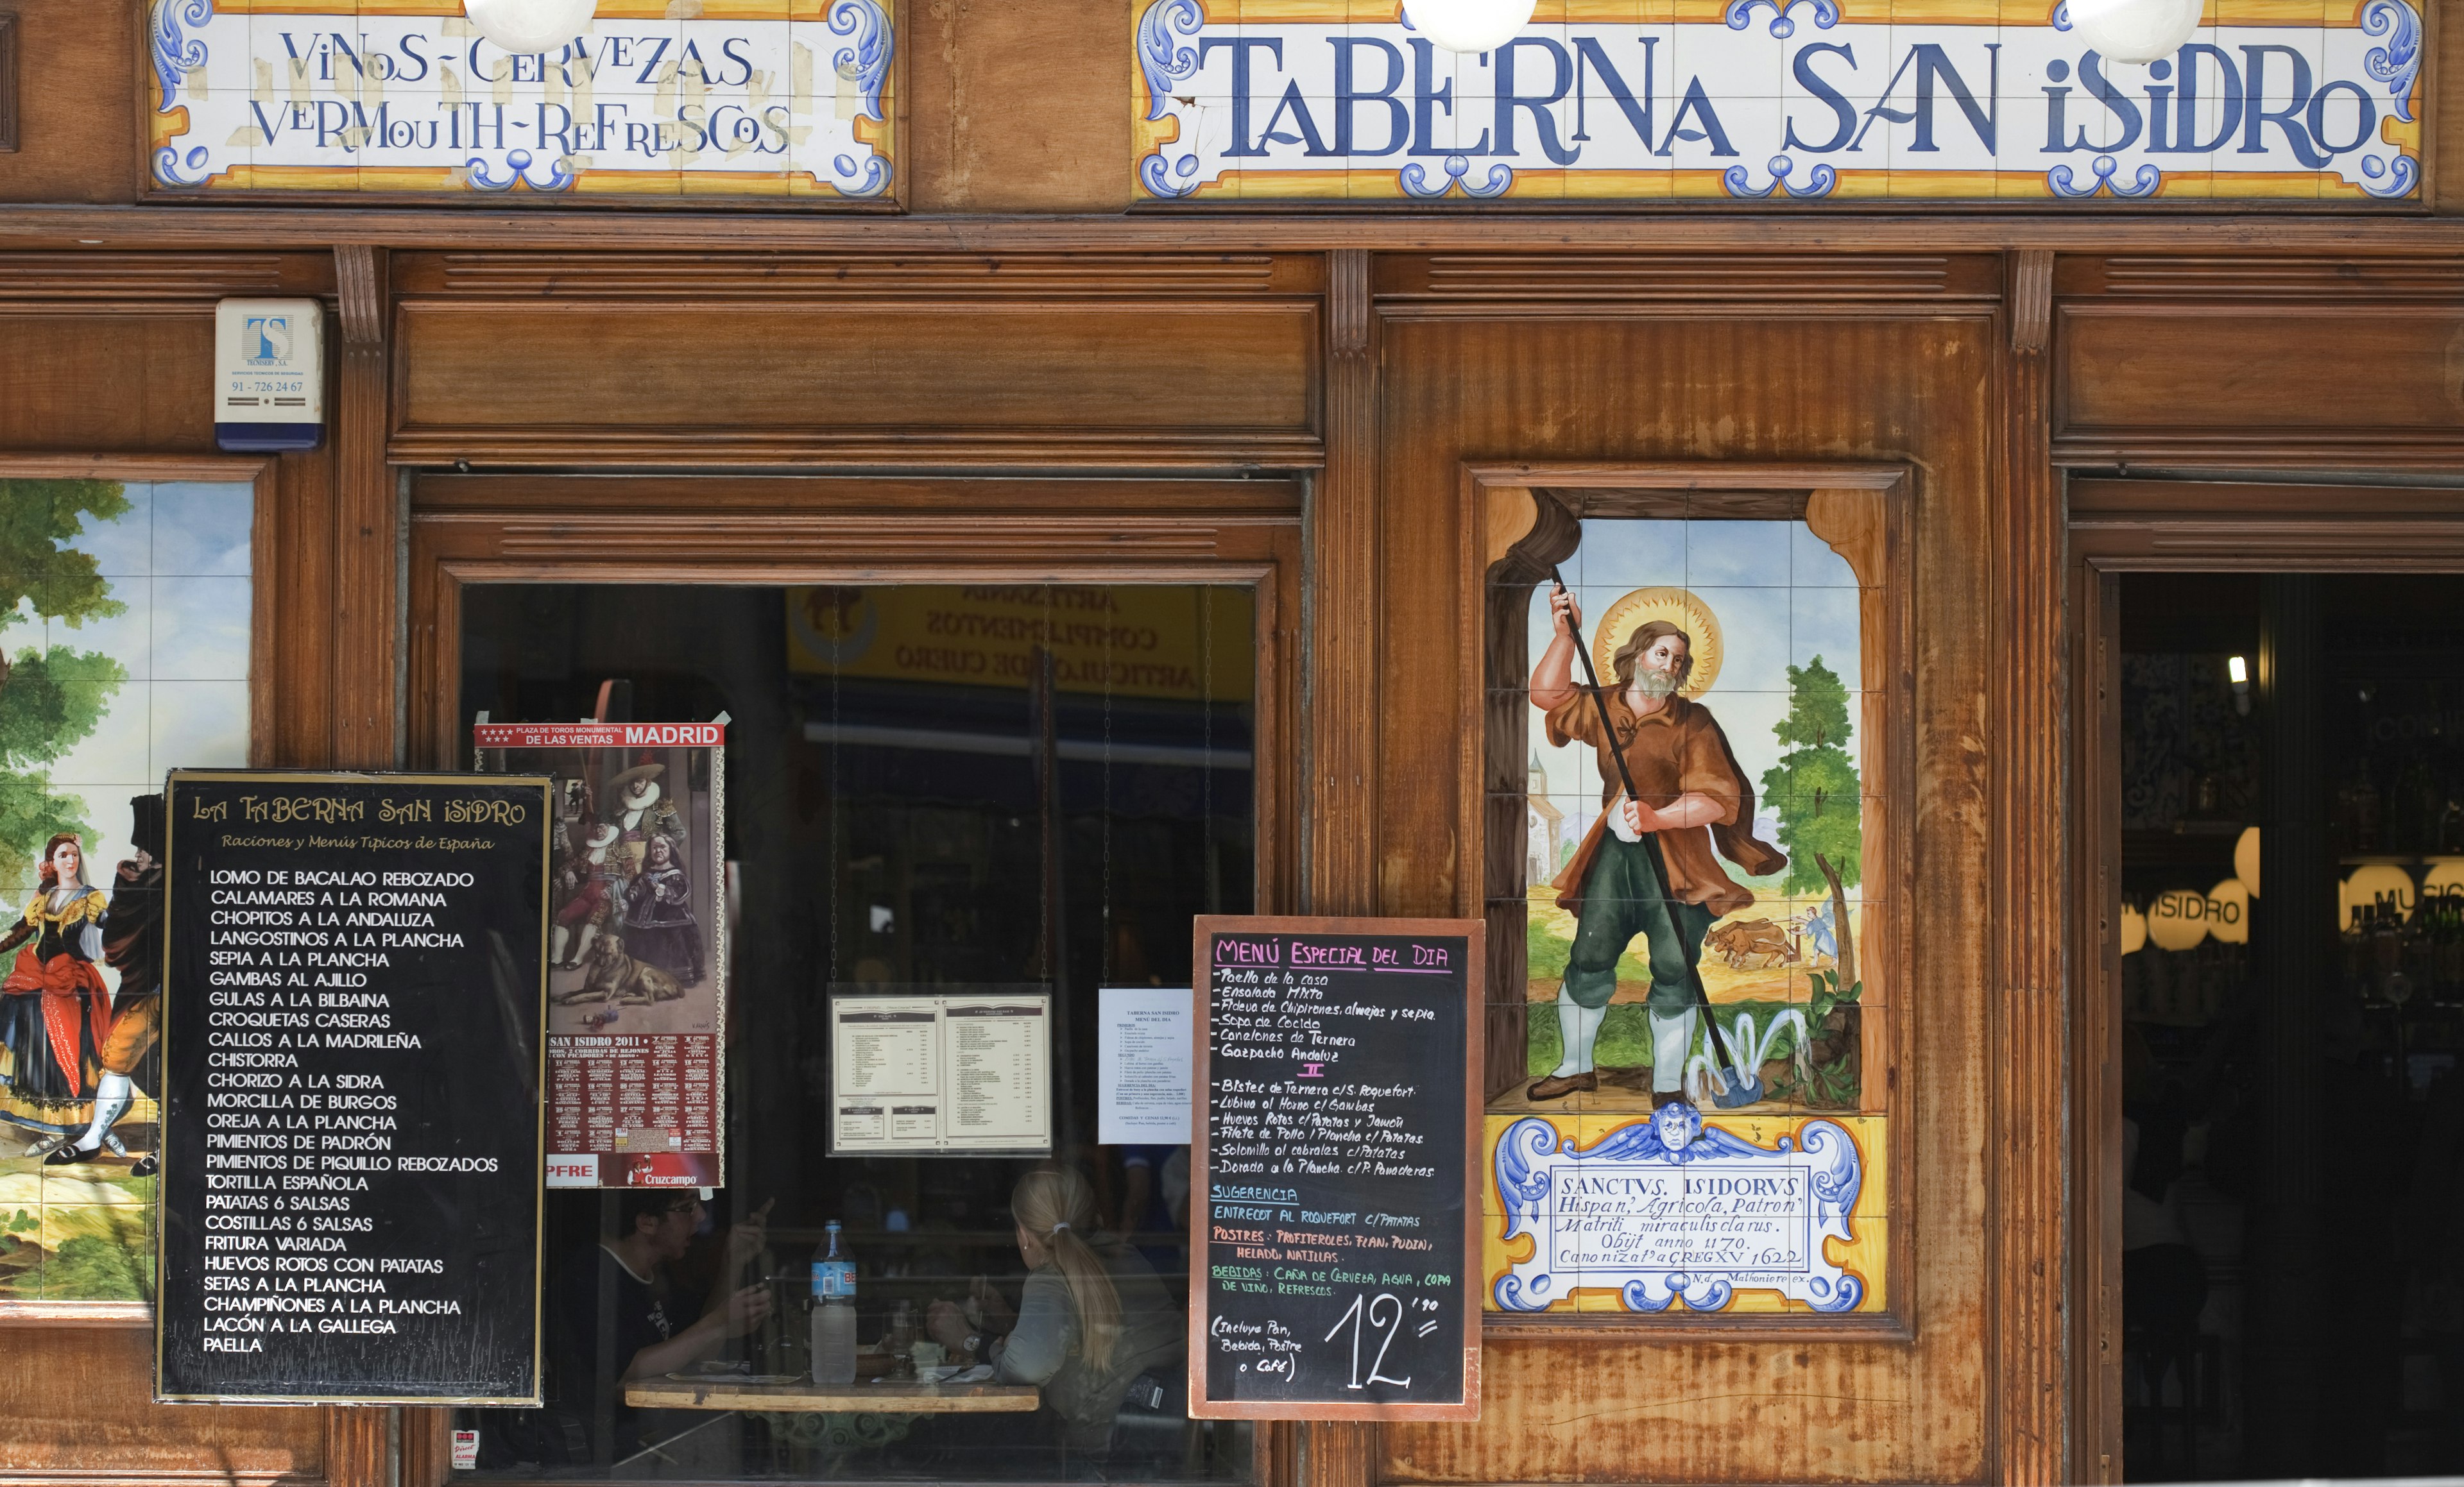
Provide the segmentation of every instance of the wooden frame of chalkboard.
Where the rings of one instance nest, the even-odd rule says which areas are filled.
[[[406,1406],[538,1406],[544,1376],[541,1355],[544,1296],[540,1284],[544,1242],[545,1042],[544,1039],[547,983],[545,970],[552,782],[548,776],[274,770],[171,770],[166,784],[163,906],[164,983],[158,1054],[164,1070],[163,1134],[165,1220],[156,1233],[155,1390],[156,1403]],[[500,909],[463,922],[481,931],[480,944],[466,948],[484,962],[495,951],[488,1009],[501,1021],[528,1012],[528,1048],[511,1038],[504,1052],[512,1056],[490,1064],[459,1043],[450,1062],[463,1074],[459,1082],[429,1079],[398,1088],[358,1074],[359,1082],[345,1082],[354,1070],[335,1077],[330,1084],[312,1078],[302,1083],[336,1089],[387,1089],[387,1095],[374,1102],[357,1095],[347,1106],[329,1095],[313,1104],[300,1102],[300,1109],[408,1111],[402,1102],[408,1093],[421,1104],[440,1100],[458,1108],[469,1102],[474,1089],[501,1089],[486,1077],[517,1073],[528,1089],[529,1141],[512,1149],[528,1160],[528,1173],[507,1173],[492,1154],[470,1157],[457,1150],[452,1153],[418,1153],[421,1172],[446,1173],[461,1185],[461,1195],[469,1196],[469,1184],[503,1174],[508,1180],[497,1184],[530,1198],[526,1241],[463,1247],[452,1259],[475,1259],[492,1288],[500,1288],[510,1276],[516,1281],[527,1277],[528,1311],[526,1362],[518,1357],[520,1350],[499,1347],[491,1362],[517,1367],[521,1377],[508,1380],[515,1389],[457,1391],[451,1383],[423,1389],[417,1381],[407,1381],[403,1387],[356,1389],[219,1389],[173,1386],[166,1365],[177,1308],[170,1278],[188,1267],[175,1263],[173,1232],[175,1193],[171,1186],[176,1165],[182,1165],[179,1146],[189,1139],[173,1111],[184,1103],[174,1085],[180,1079],[174,1035],[195,1036],[200,1008],[183,1008],[183,1000],[198,998],[201,989],[189,984],[205,954],[195,946],[185,949],[178,915],[187,911],[180,889],[185,868],[181,826],[183,788],[231,786],[310,786],[364,792],[371,789],[436,790],[443,788],[501,798],[479,811],[446,812],[440,820],[412,801],[392,801],[383,797],[378,810],[362,813],[338,825],[310,812],[301,816],[269,808],[305,800],[313,805],[317,797],[268,802],[269,810],[243,805],[243,818],[204,814],[201,801],[189,807],[192,829],[199,820],[227,820],[233,825],[254,824],[267,832],[285,824],[306,826],[322,835],[342,832],[361,824],[398,834],[373,845],[325,841],[325,849],[351,853],[345,860],[358,864],[383,861],[382,854],[399,848],[414,851],[431,843],[421,840],[432,829],[477,829],[507,824],[527,827],[529,822],[503,813],[514,804],[529,805],[526,797],[536,793],[538,812],[537,873],[521,902],[507,902]],[[366,1258],[345,1272],[335,1272],[324,1289],[340,1293],[344,1303],[357,1298],[357,1311],[309,1311],[292,1317],[294,1331],[314,1327],[302,1344],[331,1332],[359,1334],[372,1330],[363,1324],[369,1309],[366,1294],[388,1284],[411,1284],[421,1276],[447,1272],[420,1268],[421,1257],[405,1266]],[[281,1258],[321,1260],[323,1250],[345,1249],[345,1241],[340,1237],[368,1231],[354,1224],[365,1225],[369,1220],[353,1216],[326,1219],[331,1207],[356,1207],[357,1198],[326,1196],[322,1186],[303,1201],[289,1196],[297,1184],[285,1179],[283,1207],[299,1213],[239,1215],[258,1228],[294,1234],[304,1225],[313,1247],[323,1241],[318,1255],[283,1256]],[[329,1022],[321,1010],[313,1017],[298,1015],[293,1024],[269,1002],[260,1016],[285,1021],[285,1026],[324,1022],[330,1027],[349,1027],[349,1033],[328,1033],[319,1053],[341,1046],[353,1049],[401,1050],[401,1034],[388,1014],[337,1012]],[[464,937],[446,929],[451,920],[429,926],[410,922],[428,916],[399,911],[394,901],[423,896],[409,891],[383,892],[380,906],[371,898],[367,924],[400,931],[404,947],[442,949],[438,941]],[[468,1325],[493,1328],[495,1315],[487,1298],[473,1293],[470,1309],[448,1313],[444,1308],[458,1307],[461,1298],[415,1299],[391,1310],[410,1325],[417,1318],[456,1313],[470,1319]],[[519,982],[493,973],[502,967],[519,973],[524,969],[512,950],[498,942],[501,933],[518,930],[529,938],[534,973]],[[356,1008],[373,1004],[391,1008],[389,995],[333,992],[331,1006]],[[381,1169],[357,1156],[341,1159],[353,1170],[386,1173],[411,1170],[386,1156]],[[382,880],[383,869],[357,866],[354,874],[390,891],[425,886]],[[503,861],[528,864],[528,842],[512,840],[493,849]],[[231,1340],[268,1342],[286,1313],[277,1312],[264,1335],[247,1334]],[[231,1290],[229,1276],[194,1277],[202,1293],[217,1289],[210,1281],[222,1279],[224,1291]],[[399,1351],[404,1346],[402,1336],[370,1339],[368,1345]],[[319,1184],[331,1184],[333,1159],[324,1157],[315,1170]],[[286,1132],[303,1123],[322,1125],[322,1116],[284,1116]],[[483,1228],[501,1224],[502,1211],[492,1207],[477,1221]],[[311,880],[297,868],[286,869],[290,887],[304,887]],[[267,1265],[278,1286],[283,1280],[297,1285],[302,1278]],[[257,840],[247,844],[249,851],[284,850],[279,842]],[[227,1247],[244,1248],[255,1236],[248,1233],[230,1236]],[[291,847],[294,861],[316,849],[315,845]],[[265,1186],[280,1174],[268,1175],[253,1186],[268,1192],[278,1191]],[[342,1182],[367,1188],[369,1180],[345,1174]],[[254,1252],[233,1253],[231,1261],[248,1261],[256,1258]],[[321,1291],[301,1293],[300,1300],[326,1300]],[[299,1048],[313,1048],[305,1033],[297,1035]],[[327,1007],[329,994],[318,993],[315,1006]],[[476,854],[478,847],[465,842],[454,851]],[[363,1119],[354,1112],[345,1119],[356,1130]],[[283,991],[300,983],[286,972]],[[390,1120],[366,1122],[370,1128],[392,1126]],[[529,995],[508,995],[508,988],[527,988]],[[306,993],[290,992],[294,1004],[304,1001]],[[332,984],[360,985],[339,974]],[[428,1258],[427,1265],[449,1265],[449,1259]],[[286,1076],[285,1098],[297,1079]],[[240,1279],[253,1279],[254,1271],[237,1272]],[[269,1300],[289,1299],[291,1292],[276,1292]],[[281,962],[286,967],[300,960],[297,953]],[[198,1216],[210,1205],[200,1196]],[[473,1363],[478,1364],[480,1348],[471,1350]],[[430,968],[419,967],[420,973],[433,978]],[[344,1324],[326,1329],[326,1320]],[[192,1120],[207,1120],[200,1112],[188,1116]],[[469,855],[444,861],[473,861]],[[273,926],[271,919],[250,921]],[[226,1196],[226,1203],[246,1195]],[[308,1210],[309,1203],[328,1206]],[[442,891],[424,896],[442,898]]]
[[[1484,1016],[1486,926],[1479,919],[1352,918],[1324,916],[1198,916],[1194,921],[1194,1039],[1192,1077],[1191,1265],[1188,1313],[1189,1414],[1192,1418],[1343,1420],[1477,1419],[1481,1411],[1481,1286],[1484,1225],[1481,1159],[1483,1119]],[[1217,1149],[1210,1099],[1217,1083],[1217,940],[1229,935],[1346,938],[1362,942],[1388,940],[1459,942],[1461,983],[1428,1004],[1433,1028],[1461,1037],[1461,1059],[1447,1061],[1444,1088],[1461,1108],[1446,1124],[1459,1126],[1456,1170],[1451,1174],[1461,1199],[1460,1250],[1455,1257],[1450,1302],[1418,1295],[1407,1302],[1382,1290],[1374,1298],[1360,1288],[1325,1337],[1275,1332],[1277,1323],[1266,1321],[1235,1340],[1243,1345],[1255,1345],[1257,1358],[1272,1360],[1283,1350],[1294,1359],[1286,1375],[1297,1379],[1300,1356],[1309,1345],[1326,1346],[1351,1325],[1350,1377],[1335,1392],[1379,1396],[1379,1385],[1408,1387],[1412,1373],[1399,1380],[1380,1370],[1411,1310],[1424,1307],[1438,1314],[1411,1333],[1414,1342],[1440,1337],[1460,1345],[1459,1385],[1427,1401],[1394,1396],[1343,1398],[1294,1394],[1243,1398],[1213,1388],[1217,1325],[1249,1329],[1251,1323],[1218,1316],[1215,1242]],[[1344,1247],[1391,1237],[1408,1245],[1417,1238],[1400,1228],[1361,1232],[1358,1223],[1410,1225],[1417,1216],[1365,1212],[1311,1215],[1295,1197],[1289,1212],[1269,1198],[1270,1208],[1253,1208],[1242,1219],[1258,1222],[1256,1252],[1280,1257],[1259,1260],[1264,1274],[1251,1279],[1228,1279],[1226,1282],[1291,1288],[1303,1305],[1321,1299],[1329,1315],[1339,1310],[1320,1278],[1370,1274],[1342,1271],[1343,1259],[1309,1261],[1302,1255],[1338,1256]],[[1277,1021],[1293,1020],[1298,1033],[1326,1041],[1327,1029],[1317,1019],[1277,1011]],[[1382,1280],[1398,1259],[1364,1257],[1355,1250],[1350,1262],[1375,1268]],[[1271,1215],[1288,1212],[1322,1227],[1294,1233]],[[1324,961],[1329,971],[1370,971],[1365,957],[1348,966]],[[1379,1323],[1377,1302],[1394,1300],[1393,1316]],[[1273,1272],[1296,1272],[1311,1264],[1327,1265],[1319,1277]],[[1351,1233],[1328,1233],[1328,1220],[1339,1229],[1348,1218],[1354,1225]],[[1346,1045],[1336,1045],[1329,1064],[1341,1058]],[[1370,1127],[1385,1119],[1364,1111]],[[1425,1185],[1439,1178],[1403,1178]],[[1362,1362],[1369,1364],[1366,1381],[1359,1375]],[[1279,973],[1290,969],[1286,962],[1270,968]],[[1445,1317],[1444,1305],[1451,1304],[1457,1315]]]

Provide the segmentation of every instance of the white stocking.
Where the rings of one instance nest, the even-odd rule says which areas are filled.
[[[76,1143],[76,1149],[82,1151],[98,1150],[109,1140],[117,1149],[119,1144],[111,1138],[111,1127],[131,1103],[132,1084],[128,1076],[106,1071],[99,1078],[96,1090],[94,1118],[88,1129]]]
[[[1595,1043],[1607,1008],[1585,1008],[1572,998],[1562,987],[1556,1006],[1561,1037],[1561,1061],[1552,1072],[1554,1078],[1593,1072]]]
[[[1691,1056],[1695,1036],[1695,1011],[1688,1009],[1678,1014],[1664,1015],[1653,1010],[1649,1017],[1653,1044],[1653,1088],[1655,1093],[1678,1092],[1682,1087],[1685,1063]]]

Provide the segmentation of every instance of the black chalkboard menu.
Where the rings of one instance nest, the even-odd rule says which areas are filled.
[[[178,771],[168,776],[162,1047],[165,1120],[157,1313],[157,1398],[167,1401],[538,1404],[545,927],[550,789],[547,777]]]
[[[1485,928],[1481,921],[1202,916],[1196,920],[1195,965],[1203,978],[1193,1066],[1193,1248],[1190,1306],[1191,1415],[1201,1418],[1472,1419],[1479,1417],[1481,1038]]]

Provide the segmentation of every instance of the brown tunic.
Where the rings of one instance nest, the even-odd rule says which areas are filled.
[[[1673,896],[1724,915],[1751,905],[1754,896],[1726,875],[1713,849],[1756,877],[1777,872],[1787,865],[1786,856],[1751,834],[1756,797],[1709,710],[1681,696],[1670,697],[1660,711],[1638,718],[1618,691],[1607,696],[1608,711],[1639,798],[1655,808],[1664,808],[1684,795],[1700,795],[1720,803],[1721,813],[1712,824],[1659,833]],[[1578,741],[1594,748],[1608,800],[1623,794],[1616,766],[1605,751],[1599,713],[1591,696],[1578,688],[1574,696],[1546,712],[1547,735],[1553,746]],[[1553,881],[1560,908],[1580,913],[1581,889],[1609,824],[1605,811],[1594,823],[1572,859]]]

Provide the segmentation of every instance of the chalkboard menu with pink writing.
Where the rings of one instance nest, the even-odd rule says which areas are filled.
[[[542,1030],[549,779],[537,777],[174,771],[166,786],[161,1043],[165,1118],[157,1311],[158,1399],[534,1404],[539,1396]]]
[[[1190,1303],[1191,1415],[1201,1418],[1478,1418],[1479,1409],[1479,1086],[1484,926],[1478,921],[1208,916],[1196,919],[1195,964],[1203,979],[1193,1084],[1193,1263]]]

